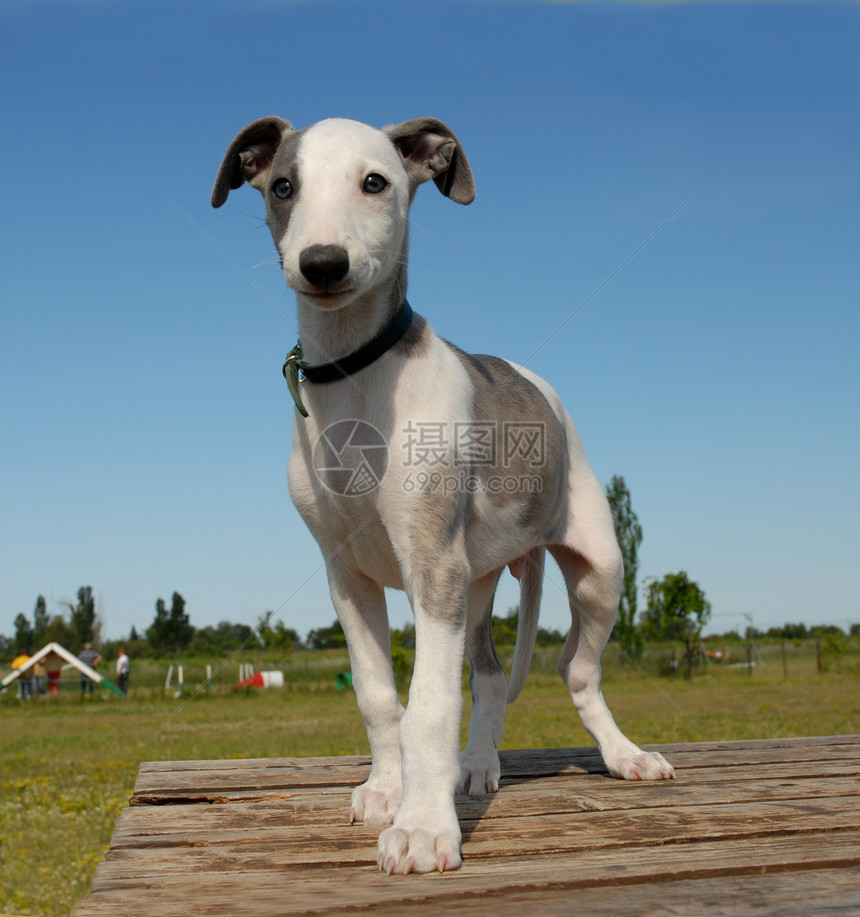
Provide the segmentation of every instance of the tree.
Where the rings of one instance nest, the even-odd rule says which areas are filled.
[[[248,624],[223,620],[216,626],[209,625],[193,629],[193,639],[190,645],[190,652],[197,656],[231,654],[239,650],[258,649],[262,646],[269,645],[263,638],[260,631],[256,631]],[[271,633],[276,634],[278,630],[277,626]]]
[[[29,653],[33,651],[33,628],[29,620],[22,611],[16,617],[14,621],[15,632],[14,639],[15,649]]]
[[[47,634],[51,621],[50,617],[47,611],[45,598],[41,594],[37,598],[33,615],[33,629],[34,649],[38,649],[46,642],[45,638]]]
[[[71,624],[60,614],[52,616],[46,627],[42,638],[39,644],[44,645],[51,642],[55,642],[67,648],[73,647],[75,642]]]
[[[190,623],[190,618],[185,612],[185,599],[177,592],[173,592],[171,610],[168,613],[163,599],[159,598],[156,603],[156,616],[146,633],[147,639],[155,651],[180,653],[189,646],[194,636],[194,629]]]
[[[327,649],[342,648],[346,646],[346,640],[344,632],[340,622],[336,620],[330,627],[311,630],[307,635],[306,646],[310,649]]]
[[[258,619],[257,637],[267,648],[276,648],[284,650],[291,650],[301,645],[301,639],[297,631],[291,628],[287,628],[283,621],[279,619],[272,625],[273,612],[268,612]]]
[[[516,642],[517,632],[519,617],[519,607],[509,607],[506,614],[493,616],[491,623],[493,644],[498,647],[513,647]]]
[[[165,648],[169,634],[169,616],[163,599],[159,597],[156,602],[156,616],[146,632],[147,640],[154,649],[161,650]]]
[[[32,652],[41,648],[44,644],[53,640],[57,642],[67,642],[63,639],[58,639],[54,634],[59,634],[60,638],[66,638],[68,629],[61,615],[52,619],[48,613],[44,596],[38,595],[35,605],[32,624],[24,613],[19,613],[14,622],[15,628],[14,642],[17,648],[28,649]]]
[[[652,580],[648,586],[648,605],[641,619],[646,635],[656,640],[679,641],[685,643],[688,666],[688,676],[692,678],[692,664],[702,630],[710,619],[711,607],[699,585],[690,580],[686,572],[667,574],[660,582]]]
[[[632,509],[630,494],[623,477],[615,475],[606,489],[617,539],[622,555],[624,567],[624,579],[619,603],[618,616],[613,633],[613,637],[626,655],[636,660],[642,657],[642,638],[636,626],[637,596],[638,550],[642,540],[642,529],[636,514]]]
[[[396,645],[401,647],[405,650],[414,650],[416,645],[416,636],[414,623],[405,622],[402,629],[395,629],[391,631],[391,639],[392,645]]]
[[[95,603],[90,586],[84,586],[79,589],[77,594],[78,602],[74,605],[68,601],[64,602],[70,613],[70,650],[75,653],[80,652],[86,643],[94,642],[98,624],[96,617]]]

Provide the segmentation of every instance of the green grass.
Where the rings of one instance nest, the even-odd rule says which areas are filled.
[[[216,691],[188,694],[205,678],[205,659],[185,662],[186,695],[177,697],[163,690],[167,662],[136,661],[129,699],[122,700],[104,691],[82,702],[73,682],[57,699],[22,703],[10,690],[0,697],[0,914],[66,915],[87,892],[96,867],[108,845],[115,821],[132,791],[137,767],[142,760],[355,754],[367,754],[368,747],[352,691],[335,691],[335,675],[349,667],[346,654],[334,652],[298,653],[277,660],[249,657],[257,669],[280,668],[286,672],[287,688],[260,692],[227,690],[238,678],[237,662],[215,675]],[[621,664],[611,649],[604,659],[604,693],[621,728],[637,742],[648,743],[851,733],[860,731],[860,655],[856,646],[824,656],[825,671],[818,673],[811,645],[787,647],[788,676],[784,677],[779,646],[762,648],[764,663],[749,671],[712,665],[696,670],[694,681],[657,675],[663,654],[655,650],[640,669]],[[590,744],[554,670],[556,650],[537,653],[523,696],[508,711],[503,746],[507,748]]]

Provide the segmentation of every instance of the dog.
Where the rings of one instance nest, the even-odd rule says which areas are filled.
[[[352,792],[350,821],[379,826],[378,865],[387,874],[452,870],[461,866],[461,836],[454,804],[455,792],[477,795],[497,792],[500,778],[499,747],[505,709],[522,688],[534,645],[546,550],[557,561],[568,592],[573,621],[557,668],[611,775],[628,780],[670,779],[675,772],[662,755],[642,751],[619,731],[601,695],[599,661],[617,612],[623,569],[607,499],[586,459],[576,429],[554,390],[531,371],[496,357],[468,355],[439,337],[406,300],[409,209],[418,186],[432,179],[442,194],[458,204],[471,204],[476,190],[467,156],[453,132],[437,119],[421,118],[380,129],[345,119],[328,119],[298,131],[282,118],[268,117],[249,123],[229,145],[215,180],[210,203],[219,208],[245,181],[261,192],[286,283],[296,294],[300,342],[283,367],[297,406],[287,476],[292,499],[324,554],[331,596],[349,646],[354,686],[373,756],[369,778]],[[407,708],[398,699],[391,663],[385,587],[406,590],[414,613],[416,648]],[[520,581],[521,615],[509,687],[491,640],[491,615],[496,586],[507,566]],[[464,652],[468,655],[473,706],[466,749],[458,755]]]

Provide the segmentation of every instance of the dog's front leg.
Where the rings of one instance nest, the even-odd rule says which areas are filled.
[[[372,755],[372,767],[368,780],[353,791],[350,812],[350,822],[360,821],[367,825],[391,824],[400,805],[402,789],[400,752],[398,728],[404,711],[397,695],[391,662],[389,626],[383,589],[367,578],[334,562],[328,564],[329,585],[334,605],[347,639],[355,692],[359,708],[364,720]]]
[[[454,870],[461,865],[460,845],[461,835],[454,804],[454,795],[460,772],[458,756],[461,715],[467,579],[465,564],[458,560],[447,563],[441,559],[434,561],[434,569],[421,571],[413,580],[412,600],[416,625],[416,657],[407,710],[400,724],[400,736],[403,782],[403,799],[393,825],[379,837],[379,867],[388,874]]]

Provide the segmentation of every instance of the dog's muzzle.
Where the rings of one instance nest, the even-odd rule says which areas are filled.
[[[327,291],[346,277],[350,268],[349,254],[343,247],[336,245],[312,245],[302,251],[299,260],[299,269],[306,280],[316,288]]]

